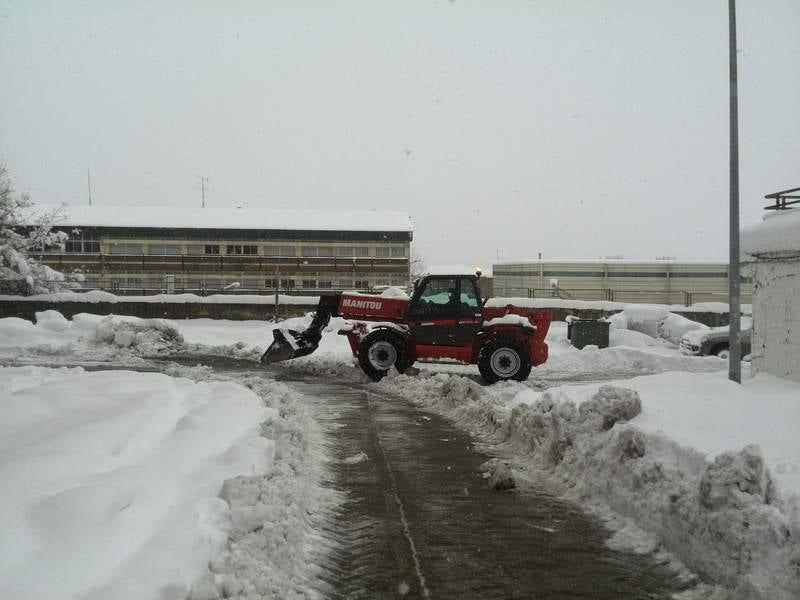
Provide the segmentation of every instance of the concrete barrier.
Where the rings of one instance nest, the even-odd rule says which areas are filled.
[[[127,315],[144,318],[189,319],[203,318],[237,320],[270,320],[276,317],[275,306],[271,304],[213,303],[184,303],[123,301],[117,302],[84,302],[28,300],[21,298],[12,300],[0,299],[0,317],[16,317],[35,321],[35,313],[47,310],[56,310],[68,318],[78,313]],[[586,319],[597,319],[607,317],[621,311],[612,310],[561,308],[550,308],[552,321],[564,321],[568,315]],[[727,325],[729,321],[729,313],[710,312],[678,311],[674,310],[677,314],[712,327]],[[281,319],[301,316],[316,309],[316,305],[294,304],[280,304],[278,308],[277,317]]]
[[[19,299],[14,301],[0,300],[0,317],[16,317],[35,321],[35,313],[47,310],[56,310],[68,318],[81,313],[105,315],[124,315],[144,318],[189,319],[203,318],[237,320],[270,320],[276,317],[275,305],[266,304],[182,303],[132,302],[77,302],[65,301],[61,302]],[[277,318],[286,318],[300,316],[315,309],[316,305],[312,306],[289,304],[278,306]]]

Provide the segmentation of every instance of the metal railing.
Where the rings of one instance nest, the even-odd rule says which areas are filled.
[[[788,206],[800,203],[800,195],[796,195],[800,191],[800,187],[791,189],[785,190],[766,195],[765,198],[770,199],[775,201],[774,204],[765,207],[765,210],[787,210]]]

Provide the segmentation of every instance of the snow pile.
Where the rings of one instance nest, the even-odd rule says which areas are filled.
[[[395,298],[409,299],[408,294],[402,289],[398,287],[394,286],[389,286],[380,292],[380,296],[384,297]]]
[[[65,318],[61,313],[53,310],[49,310],[35,313],[36,325],[42,329],[57,332],[67,331],[71,326],[70,321]]]
[[[763,222],[744,228],[741,233],[741,243],[742,253],[754,256],[782,254],[786,254],[796,257],[800,257],[800,210],[796,209],[766,212]]]
[[[536,329],[536,327],[532,324],[528,318],[520,315],[512,314],[509,314],[494,318],[484,322],[482,326],[486,327],[498,325],[516,325],[531,329]]]
[[[587,346],[580,350],[571,346],[566,339],[566,324],[562,322],[552,322],[546,339],[549,349],[549,356],[547,362],[535,368],[530,376],[533,381],[585,381],[589,379],[603,380],[678,370],[696,372],[718,371],[726,368],[726,362],[716,357],[700,357],[686,356],[666,342],[636,331],[612,328],[610,332],[610,347],[603,349]]]
[[[644,333],[637,331],[625,329],[611,329],[609,332],[609,347],[625,347],[642,349],[655,348],[662,348],[667,347],[662,340],[656,339]]]
[[[0,356],[13,357],[42,355],[67,357],[75,360],[107,360],[121,356],[136,357],[170,354],[184,349],[184,341],[174,322],[158,319],[142,319],[135,317],[82,314],[75,315],[71,321],[56,311],[49,310],[35,313],[36,323],[16,318],[0,319]]]
[[[103,319],[97,326],[95,332],[95,341],[101,344],[107,344],[126,349],[135,350],[137,354],[150,356],[173,353],[183,348],[183,338],[175,326],[166,320],[156,319],[143,319],[132,317],[109,316]]]
[[[258,423],[276,419],[277,411],[266,408],[257,395],[235,384],[215,382],[198,383],[157,374],[116,371],[88,373],[80,369],[23,368],[0,368],[0,408],[4,414],[0,424],[0,477],[8,491],[0,503],[0,581],[7,596],[26,599],[75,598],[127,598],[184,597],[197,579],[207,572],[209,559],[224,549],[235,512],[218,496],[224,480],[238,475],[265,473],[274,463],[278,443],[263,437]]]
[[[466,378],[443,374],[413,378],[401,376],[377,383],[386,391],[447,416],[507,458],[514,457],[535,475],[557,483],[568,495],[604,511],[613,510],[619,532],[609,543],[630,545],[632,535],[640,552],[668,551],[695,572],[734,591],[734,598],[790,600],[800,596],[800,443],[793,429],[800,418],[800,386],[762,375],[739,386],[726,380],[723,374],[668,373],[609,384],[553,388],[541,393],[512,382],[484,388]]]
[[[262,436],[274,441],[273,464],[266,473],[251,472],[225,481],[220,495],[230,508],[230,539],[226,549],[210,561],[204,578],[194,586],[187,600],[205,600],[231,597],[254,598],[312,598],[325,596],[324,571],[328,552],[337,546],[321,535],[322,526],[342,503],[339,494],[323,484],[331,478],[327,465],[330,452],[325,445],[323,434],[304,397],[283,384],[258,377],[246,377],[240,381],[261,397],[264,404],[278,413],[262,425]],[[197,376],[204,377],[204,371],[200,368]],[[179,374],[187,369],[177,368]]]
[[[655,305],[627,305],[623,311],[608,318],[611,323],[611,330],[626,330],[637,331],[655,339],[661,339],[675,345],[679,344],[681,336],[687,332],[697,329],[709,330],[707,326],[671,312],[665,306]]]

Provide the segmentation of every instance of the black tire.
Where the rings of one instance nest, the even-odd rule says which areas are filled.
[[[361,340],[358,350],[358,361],[363,371],[374,381],[380,381],[393,365],[401,374],[408,366],[408,354],[405,340],[397,333],[388,329],[377,329],[366,336]]]
[[[711,351],[711,355],[714,355],[727,360],[729,353],[729,343],[720,343],[714,347]]]
[[[527,379],[532,368],[529,352],[525,345],[513,338],[503,337],[490,340],[481,348],[478,365],[481,375],[486,382],[491,384],[501,380],[510,380],[523,381]]]

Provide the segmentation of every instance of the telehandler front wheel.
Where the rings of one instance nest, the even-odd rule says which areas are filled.
[[[408,356],[406,344],[399,334],[387,329],[376,329],[361,340],[358,350],[358,361],[362,369],[369,377],[375,381],[381,380],[393,365],[401,373],[408,367]]]
[[[532,366],[528,350],[522,343],[512,338],[497,338],[488,342],[481,348],[478,365],[479,370],[484,380],[490,384],[500,380],[508,380],[525,381],[531,372]]]

